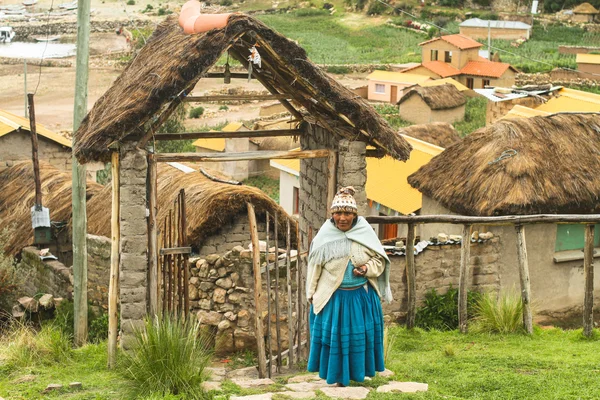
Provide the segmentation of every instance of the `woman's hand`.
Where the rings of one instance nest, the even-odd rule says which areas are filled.
[[[367,266],[365,265],[362,266],[353,268],[353,274],[356,276],[365,276],[365,275],[367,272]]]

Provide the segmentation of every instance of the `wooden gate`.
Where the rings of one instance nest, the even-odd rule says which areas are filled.
[[[187,319],[190,307],[188,287],[189,275],[188,259],[192,248],[188,246],[186,233],[187,229],[185,199],[185,190],[181,189],[166,217],[159,226],[162,227],[160,234],[161,248],[159,252],[158,285],[158,304],[163,313],[179,314]]]

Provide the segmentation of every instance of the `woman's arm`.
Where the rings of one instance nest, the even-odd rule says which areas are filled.
[[[377,253],[373,251],[369,250],[371,257],[364,265],[367,269],[364,275],[366,278],[378,277],[384,272],[385,268],[385,260],[382,256]]]
[[[312,298],[316,290],[317,286],[322,270],[322,265],[318,264],[319,265],[309,265],[308,267],[307,274],[306,295],[309,302],[312,302]]]

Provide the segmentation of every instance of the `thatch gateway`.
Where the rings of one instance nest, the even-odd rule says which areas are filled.
[[[505,119],[474,133],[450,147],[418,171],[409,177],[409,183],[423,193],[422,214],[458,214],[478,216],[544,214],[591,214],[600,211],[600,180],[596,172],[600,167],[600,113],[585,114],[561,114],[520,119]],[[540,313],[555,316],[580,310],[584,282],[582,272],[583,225],[555,224],[540,224],[527,227],[528,236],[527,247],[531,280],[532,297]],[[517,253],[505,250],[500,261],[498,287],[508,289],[519,284]],[[504,249],[517,248],[514,226],[506,227],[493,227],[488,229],[499,237]],[[428,224],[423,226],[422,234],[424,238],[437,237],[438,233],[460,234],[461,227],[454,225]],[[600,236],[596,234],[595,247],[600,247]]]
[[[110,88],[96,103],[75,134],[74,153],[81,162],[115,159],[119,153],[121,170],[113,173],[120,178],[120,288],[122,345],[126,346],[135,326],[142,324],[145,314],[156,310],[156,300],[146,288],[155,284],[145,276],[149,267],[152,279],[156,250],[147,248],[155,236],[154,209],[150,207],[150,223],[146,225],[146,207],[156,192],[152,178],[154,161],[200,161],[213,160],[232,161],[232,155],[174,154],[147,155],[146,143],[151,139],[172,139],[173,135],[154,136],[154,131],[173,111],[186,97],[198,81],[226,51],[246,67],[250,49],[256,46],[263,64],[252,64],[252,76],[263,84],[286,108],[300,124],[299,128],[285,132],[287,136],[300,136],[302,150],[292,155],[287,152],[261,152],[261,157],[301,157],[300,225],[301,239],[300,247],[306,249],[309,228],[318,229],[327,216],[327,198],[335,193],[336,184],[356,187],[360,212],[367,207],[365,190],[366,174],[364,170],[367,143],[374,146],[379,155],[388,154],[398,160],[407,160],[411,147],[366,102],[336,82],[312,63],[302,48],[269,28],[260,21],[242,14],[233,14],[225,28],[194,35],[185,35],[174,17],[170,17],[158,27],[146,45]],[[257,159],[257,154],[239,153],[234,159]],[[183,138],[209,137],[207,132],[177,136]],[[261,136],[277,136],[264,130]],[[259,137],[256,131],[251,131],[250,136]],[[249,133],[237,132],[236,138]]]

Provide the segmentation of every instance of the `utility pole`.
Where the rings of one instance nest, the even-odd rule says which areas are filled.
[[[27,61],[28,60],[24,59],[24,93],[25,101],[24,114],[25,118],[28,118],[28,102],[27,83]]]
[[[86,199],[86,165],[80,165],[73,155],[72,162],[72,201],[73,241],[74,311],[74,341],[76,346],[81,346],[86,343],[88,334],[87,305],[87,244],[86,240],[87,232]],[[87,112],[87,96],[89,49],[90,17],[90,0],[78,0],[78,13],[77,18],[78,24],[76,62],[76,78],[73,125],[73,140],[75,140],[75,134]]]
[[[492,21],[488,20],[488,60],[492,61],[491,44],[491,22]]]

